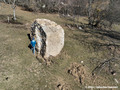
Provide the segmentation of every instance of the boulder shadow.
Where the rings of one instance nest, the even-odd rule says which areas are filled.
[[[29,40],[31,41],[31,39],[30,34],[27,34]],[[29,43],[28,48],[32,49],[32,45],[30,44]]]

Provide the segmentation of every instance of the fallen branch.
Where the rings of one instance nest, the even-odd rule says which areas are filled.
[[[116,60],[118,59],[112,58],[110,59],[109,59],[105,61],[100,64],[92,71],[92,75],[95,75],[95,72],[99,70],[97,69],[100,69],[98,73],[97,73],[98,75],[103,68],[104,70],[104,68],[107,64],[110,68],[109,64],[110,66],[110,63],[115,61]]]

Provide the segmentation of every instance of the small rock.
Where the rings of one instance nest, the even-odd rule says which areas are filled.
[[[82,28],[82,27],[78,27],[80,31]]]
[[[58,84],[57,87],[60,87],[61,85],[62,84]]]
[[[45,3],[42,7],[43,8],[47,7],[46,6]]]
[[[118,66],[116,63],[115,66]]]
[[[43,64],[39,63],[40,66]]]
[[[47,85],[44,86],[47,87]]]
[[[6,77],[6,81],[7,80],[10,78]]]
[[[84,63],[82,60],[81,63]]]
[[[113,75],[116,75],[116,72],[115,71],[111,71],[112,76]]]

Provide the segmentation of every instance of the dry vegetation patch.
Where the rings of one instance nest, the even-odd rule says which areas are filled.
[[[72,90],[70,87],[70,85],[66,83],[63,79],[64,78],[58,77],[57,84],[57,88],[55,89],[64,90]]]
[[[81,65],[83,64],[79,64],[75,62],[74,63],[73,62],[68,70],[68,73],[75,77],[76,80],[81,84],[85,85],[85,81],[87,80],[88,82],[89,78],[89,74],[90,75],[86,67],[87,66]]]

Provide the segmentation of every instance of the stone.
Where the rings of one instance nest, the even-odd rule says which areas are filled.
[[[45,57],[45,59],[50,57],[51,56],[55,57],[56,56],[59,54],[62,49],[64,45],[64,32],[63,28],[59,25],[57,24],[53,21],[46,19],[36,19],[32,25],[31,28],[31,37],[32,35],[31,39],[32,38],[34,37],[36,41],[36,50],[38,54],[39,55],[41,55],[44,59]]]
[[[81,29],[82,31],[82,27],[78,27],[80,31]]]

